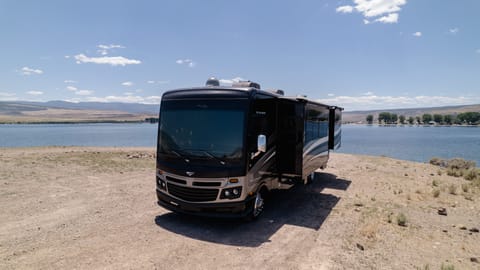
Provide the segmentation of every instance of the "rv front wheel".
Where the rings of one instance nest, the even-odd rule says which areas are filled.
[[[266,191],[264,188],[256,192],[254,201],[251,204],[251,206],[249,215],[245,217],[245,221],[252,221],[256,219],[260,216],[263,211],[265,203],[265,195]]]
[[[260,192],[257,192],[255,200],[253,207],[252,215],[254,219],[255,218],[257,217],[263,212],[264,206],[264,199],[262,195],[262,192],[258,191]]]

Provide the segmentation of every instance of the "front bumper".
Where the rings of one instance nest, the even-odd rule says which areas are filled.
[[[252,205],[254,202],[255,197],[251,196],[243,201],[237,202],[215,203],[192,203],[179,200],[157,190],[157,204],[171,211],[185,214],[210,217],[233,218],[240,218],[249,215],[252,210]]]

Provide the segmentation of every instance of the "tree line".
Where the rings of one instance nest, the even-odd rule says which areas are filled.
[[[473,125],[480,125],[480,112],[468,112],[456,114],[457,115],[451,114],[444,115],[440,114],[430,114],[426,113],[420,116],[411,116],[407,117],[403,115],[398,115],[394,113],[386,112],[381,112],[378,116],[377,122],[380,124],[407,124],[407,123],[411,125],[416,124],[434,124],[449,125],[456,124],[460,125],[464,124]],[[366,120],[368,124],[372,124],[374,121],[374,115],[367,115]]]

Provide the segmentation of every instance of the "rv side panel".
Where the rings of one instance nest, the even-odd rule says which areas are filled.
[[[341,145],[341,130],[342,112],[343,108],[332,106],[331,108],[330,106],[329,127],[329,149],[333,150],[338,149]]]
[[[326,167],[329,155],[328,142],[329,127],[328,123],[329,115],[329,106],[318,104],[319,103],[307,102],[305,109],[305,117],[304,121],[305,123],[303,157],[303,171],[302,178],[305,178],[317,169]]]

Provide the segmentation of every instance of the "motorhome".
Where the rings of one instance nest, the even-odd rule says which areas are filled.
[[[315,171],[326,167],[330,150],[340,147],[341,141],[341,122],[342,108],[323,104],[308,99],[304,96],[288,97],[283,95],[283,90],[268,91],[260,89],[260,85],[249,81],[235,83],[228,87],[220,85],[218,80],[212,78],[207,81],[206,86],[168,91],[162,95],[159,118],[156,170],[156,192],[159,205],[172,211],[182,213],[211,216],[256,218],[262,213],[265,203],[265,196],[269,191],[277,189],[287,189],[300,182],[307,183]]]

